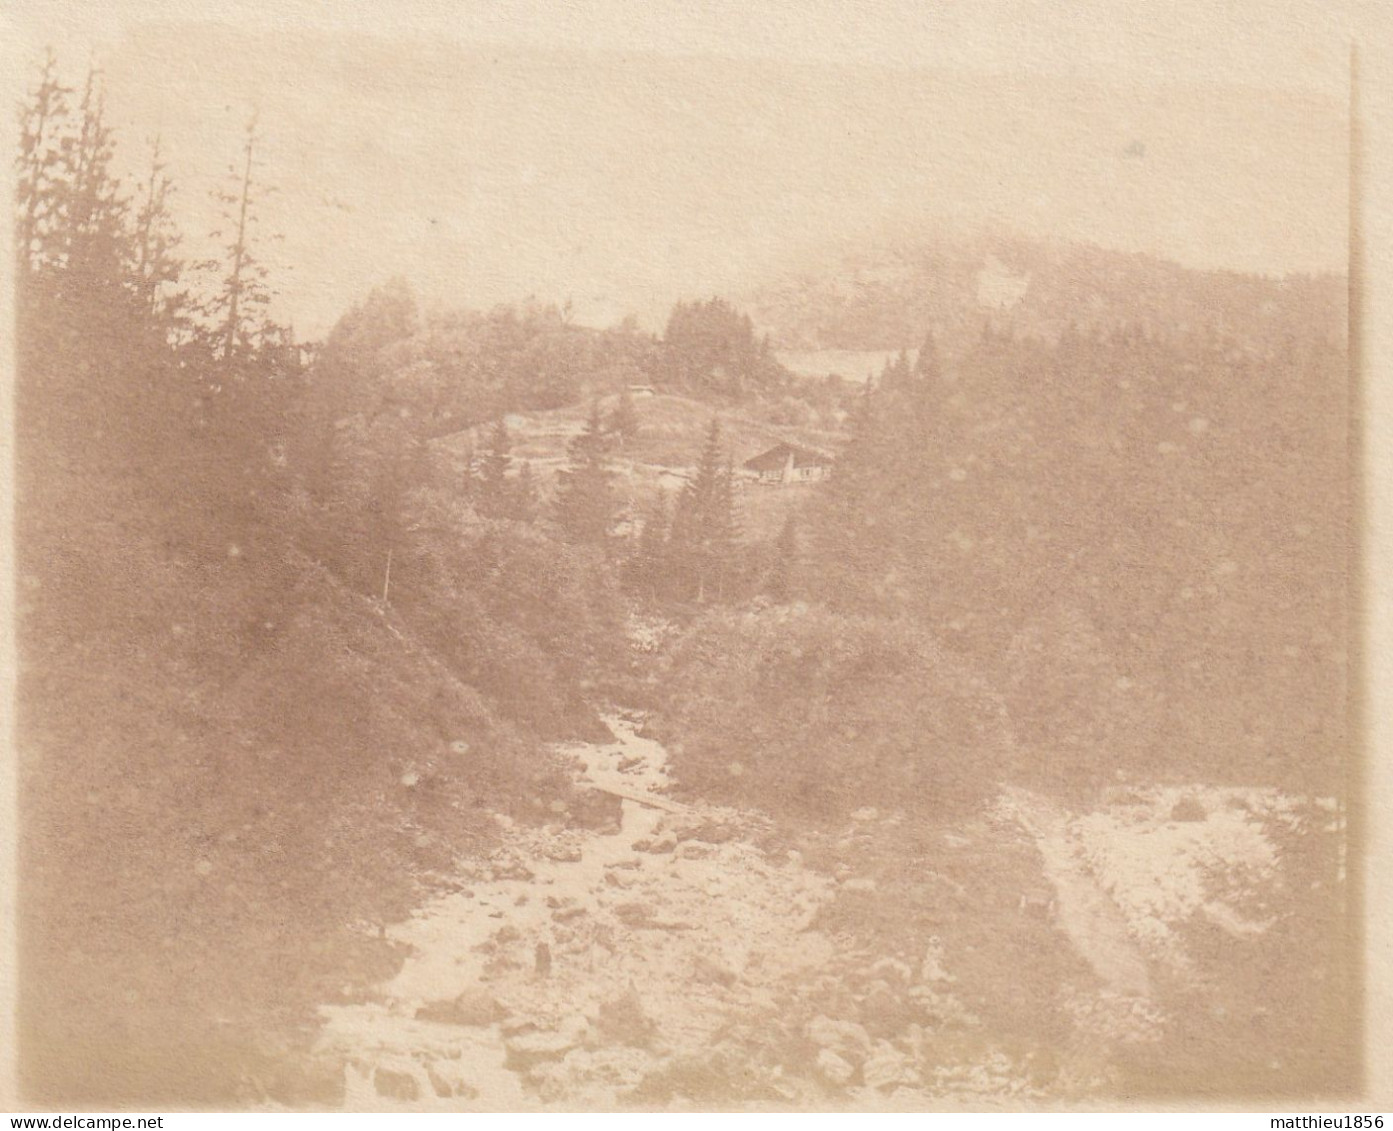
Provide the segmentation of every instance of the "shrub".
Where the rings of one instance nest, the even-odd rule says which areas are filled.
[[[868,805],[923,811],[946,811],[973,804],[994,789],[1011,748],[1003,708],[978,677],[946,658],[927,634],[911,626],[795,605],[746,612],[714,611],[698,621],[676,646],[669,662],[667,699],[658,727],[681,742],[672,746],[673,767],[683,786],[741,802],[829,815]]]
[[[602,674],[616,670],[623,660],[623,609],[613,575],[599,551],[558,542],[530,524],[478,518],[468,507],[440,493],[422,492],[415,496],[410,542],[394,567],[392,606],[459,677],[486,697],[502,716],[547,738],[604,737],[587,693]]]

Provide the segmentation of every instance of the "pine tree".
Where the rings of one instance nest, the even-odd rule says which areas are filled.
[[[16,161],[16,248],[17,266],[25,275],[55,261],[57,253],[52,241],[58,228],[65,187],[65,148],[72,145],[69,97],[75,92],[59,80],[55,53],[50,48],[43,63],[38,84],[21,108],[19,150]]]
[[[474,505],[480,514],[495,518],[512,517],[512,484],[508,478],[511,461],[511,439],[504,421],[500,419],[491,431],[486,448],[478,462],[475,487],[471,494]]]
[[[130,255],[125,224],[127,207],[119,181],[111,169],[115,154],[115,138],[105,119],[104,95],[96,70],[89,70],[80,104],[78,136],[67,152],[61,243],[63,261],[69,277],[68,292],[84,296],[89,307],[95,303],[110,307],[120,293]]]
[[[717,600],[732,600],[737,595],[741,579],[741,547],[742,533],[738,508],[736,475],[732,456],[727,452],[726,465],[717,479],[709,525],[708,544],[710,548],[711,574]]]
[[[267,460],[272,447],[286,442],[290,403],[302,392],[303,366],[286,329],[275,324],[267,315],[273,295],[269,283],[269,271],[260,258],[259,204],[271,190],[258,180],[256,157],[260,138],[255,114],[247,122],[239,162],[229,168],[229,183],[214,194],[222,209],[222,228],[212,234],[224,241],[221,256],[198,265],[208,272],[216,272],[209,295],[201,307],[202,327],[194,346],[198,369],[205,375],[205,397],[213,433],[224,448],[219,458],[246,477],[263,478],[271,471]]]
[[[252,361],[253,346],[266,322],[266,313],[272,297],[268,284],[269,272],[257,254],[255,232],[259,219],[257,205],[268,190],[256,179],[257,119],[254,114],[247,123],[239,165],[229,167],[230,185],[215,191],[215,198],[221,207],[222,227],[212,235],[225,241],[221,258],[203,261],[202,268],[221,273],[204,308],[208,352],[220,361],[229,373],[245,370]]]
[[[150,376],[141,316],[132,298],[130,270],[134,257],[125,196],[115,169],[115,136],[107,124],[99,71],[89,70],[77,108],[68,107],[69,89],[61,84],[53,55],[48,56],[30,101],[21,108],[21,146],[18,165],[16,237],[27,251],[20,254],[17,296],[20,365],[32,388],[41,383],[47,390],[47,403],[28,402],[27,409],[64,429],[127,442],[143,431],[132,416],[150,408],[138,403]],[[143,427],[147,433],[163,422],[158,418]]]
[[[930,328],[918,352],[913,371],[915,380],[920,386],[937,384],[942,378],[942,368],[934,333]]]
[[[569,467],[560,474],[555,506],[556,521],[566,539],[573,542],[604,547],[608,544],[615,508],[608,459],[608,445],[598,404],[594,401],[586,427],[569,445]]]
[[[152,142],[150,167],[143,189],[135,224],[135,256],[132,285],[139,308],[149,324],[165,341],[174,342],[181,340],[186,322],[184,311],[189,296],[179,288],[184,262],[175,255],[181,239],[169,208],[169,199],[174,191],[162,159],[161,139],[157,136]]]
[[[879,576],[884,564],[883,555],[892,538],[881,486],[893,470],[894,453],[887,449],[888,407],[896,398],[868,387],[853,405],[848,421],[849,438],[838,457],[835,474],[818,492],[811,527],[809,555],[817,565],[812,573],[818,580],[819,589],[830,603],[842,607],[863,605],[871,601],[870,580]]]
[[[908,359],[907,351],[902,349],[895,358],[887,362],[883,369],[876,387],[887,392],[904,392],[909,388],[913,380],[913,370]]]
[[[785,521],[774,544],[774,559],[766,585],[766,592],[775,602],[787,602],[795,590],[799,574],[798,562],[799,546],[795,518],[791,513]]]
[[[640,423],[632,397],[626,387],[619,395],[618,401],[608,423],[610,431],[618,435],[622,444],[637,437],[640,430]]]
[[[518,521],[531,523],[535,520],[539,505],[539,491],[530,461],[523,460],[520,466],[518,475],[513,485],[511,517]]]
[[[187,459],[188,436],[197,429],[199,389],[189,381],[187,372],[179,367],[181,350],[191,342],[193,327],[189,312],[190,294],[184,283],[185,262],[176,252],[182,239],[169,205],[174,188],[167,175],[159,137],[151,142],[150,165],[135,201],[125,288],[133,316],[141,324],[140,343],[129,355],[146,376],[144,411],[151,420],[162,419],[170,431],[169,440],[185,451],[175,458]]]
[[[511,456],[512,440],[504,421],[500,419],[492,430],[482,456],[477,462],[472,459],[468,494],[477,512],[487,517],[527,522],[534,518],[537,502],[537,489],[531,466],[524,460],[516,476],[510,475],[513,461]]]
[[[665,594],[668,588],[666,576],[669,516],[666,494],[660,491],[644,515],[634,552],[628,564],[627,579],[630,591],[649,600],[656,600]]]
[[[723,451],[719,420],[713,417],[699,465],[693,477],[685,486],[679,496],[672,526],[672,560],[675,577],[682,596],[702,602],[713,596],[719,599],[731,594],[735,580],[737,551],[739,538],[734,495],[734,473]]]
[[[755,334],[752,320],[723,299],[714,297],[706,301],[676,303],[670,315],[663,338],[668,383],[694,392],[739,397],[750,391],[767,390],[776,386],[786,373],[764,350]]]
[[[463,496],[471,501],[477,489],[476,462],[476,452],[472,437],[466,439],[463,454],[463,462],[464,472],[461,485]]]

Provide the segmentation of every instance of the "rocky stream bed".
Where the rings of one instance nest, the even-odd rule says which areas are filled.
[[[1150,997],[1148,970],[1156,960],[1123,913],[1125,902],[1096,882],[1068,817],[1034,794],[1008,790],[989,815],[962,834],[941,833],[946,857],[980,834],[993,861],[1006,845],[1034,869],[1040,887],[1024,888],[1006,871],[976,892],[944,870],[911,877],[918,889],[938,885],[940,904],[1022,925],[1016,938],[900,930],[897,944],[868,948],[855,916],[898,912],[858,845],[876,838],[856,829],[899,818],[864,811],[816,862],[775,834],[761,815],[669,799],[665,750],[643,734],[640,716],[611,716],[612,743],[567,745],[580,783],[620,799],[620,816],[606,829],[502,824],[501,845],[489,859],[461,865],[445,891],[387,934],[406,956],[397,974],[354,1003],[325,1005],[314,1056],[343,1073],[343,1107],[349,1110],[649,1109],[716,1106],[929,1108],[1025,1105],[1092,1093],[1104,1087],[1112,1049],[1156,1041],[1166,1021]],[[981,1015],[990,998],[1017,994],[1060,1023],[1036,1043],[998,1040],[1002,1024]],[[969,880],[981,867],[968,860],[960,876]],[[1044,959],[1043,942],[1065,954]]]

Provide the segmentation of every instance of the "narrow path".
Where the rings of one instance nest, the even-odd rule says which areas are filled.
[[[1035,839],[1044,863],[1044,872],[1055,889],[1057,922],[1108,989],[1127,997],[1145,998],[1150,996],[1150,982],[1146,961],[1129,933],[1125,917],[1113,901],[1084,870],[1069,839],[1066,816],[1053,802],[1027,790],[1013,787],[1004,792],[1009,806],[1020,825]]]

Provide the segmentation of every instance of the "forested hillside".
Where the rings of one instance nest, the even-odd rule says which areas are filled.
[[[930,334],[915,363],[896,361],[863,393],[852,395],[849,430],[833,479],[804,507],[780,567],[782,592],[842,615],[876,618],[890,640],[903,622],[921,625],[1003,699],[1016,746],[1014,774],[1061,788],[1084,788],[1125,772],[1194,776],[1341,791],[1346,763],[1348,485],[1346,356],[1342,347],[1303,324],[1291,327],[1280,349],[1202,332],[1153,337],[1134,327],[1104,334],[1067,329],[1057,343],[988,332],[957,357],[941,353]],[[760,725],[775,693],[797,701],[807,690],[794,670],[776,693],[767,670],[749,679],[748,717],[731,708],[741,696],[724,695],[719,733]],[[834,731],[809,726],[806,740],[858,756]],[[733,656],[753,645],[735,631],[726,643]]]
[[[1086,777],[1141,764],[1165,772],[1332,782],[1338,775],[1344,748],[1346,556],[1349,524],[1346,357],[1337,343],[1293,328],[1281,349],[1200,334],[1153,338],[1138,330],[1100,334],[1067,331],[1056,344],[992,334],[956,358],[940,360],[928,349],[915,368],[893,367],[860,405],[836,477],[814,511],[809,590],[836,607],[914,617],[984,669],[1008,702],[1018,738],[1043,751],[1030,772],[1045,774],[1088,767]]]
[[[412,906],[424,876],[490,837],[496,811],[529,817],[569,804],[572,786],[540,739],[601,727],[583,691],[620,646],[616,589],[598,556],[518,523],[488,517],[404,474],[413,454],[409,376],[391,386],[365,333],[394,344],[390,299],[385,324],[355,333],[353,317],[325,346],[321,364],[266,314],[274,282],[257,269],[258,135],[250,129],[227,193],[226,257],[212,264],[183,262],[158,149],[144,184],[120,184],[110,170],[115,147],[95,77],[70,90],[51,61],[24,110],[19,176],[17,480],[21,839],[26,1083],[36,1096],[156,1102],[233,1102],[242,1077],[303,1025],[308,1006],[392,963],[380,926]],[[66,1070],[71,1049],[89,1049],[81,1078]],[[500,393],[480,381],[480,402]]]
[[[940,346],[955,352],[973,344],[987,322],[1009,326],[1015,336],[1056,340],[1071,326],[1080,333],[1106,334],[1129,328],[1153,338],[1201,336],[1238,339],[1261,352],[1279,349],[1292,333],[1338,344],[1345,339],[1346,284],[1334,275],[1292,275],[1277,279],[1236,272],[1194,270],[1150,256],[1075,244],[1052,244],[1000,235],[952,240],[906,234],[898,243],[872,242],[830,253],[813,265],[778,278],[751,295],[749,305],[755,321],[769,333],[776,348],[791,350],[913,350],[930,328],[938,335]]]

